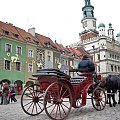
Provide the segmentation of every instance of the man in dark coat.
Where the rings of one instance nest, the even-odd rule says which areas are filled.
[[[79,65],[78,63],[78,68],[80,71],[81,72],[94,72],[95,70],[95,66],[93,62],[91,61],[90,60],[87,55],[84,55],[82,59],[82,61],[80,61]]]
[[[90,60],[87,55],[84,55],[82,59],[82,61],[80,61],[79,65],[78,63],[78,68],[79,72],[84,72],[85,73],[89,72],[93,73],[94,81],[96,85],[95,86],[99,84],[99,79],[98,81],[97,75],[95,71],[95,66],[93,62],[91,61]]]

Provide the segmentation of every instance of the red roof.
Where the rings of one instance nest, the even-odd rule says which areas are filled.
[[[0,34],[9,38],[18,40],[23,41],[25,41],[23,39],[19,34],[15,27],[14,25],[13,27],[13,25],[9,23],[5,23],[0,21]]]
[[[48,44],[50,45],[50,49],[51,47],[56,49],[56,47],[52,40],[48,37],[41,35],[37,33],[35,34],[37,38],[41,44],[42,46],[47,47],[47,43]]]

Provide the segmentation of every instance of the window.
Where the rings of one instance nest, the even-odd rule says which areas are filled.
[[[120,67],[118,65],[118,72],[120,72]]]
[[[56,58],[55,56],[55,63],[59,63],[59,58]]]
[[[42,60],[43,58],[43,54],[42,53],[38,53],[37,56],[37,60]]]
[[[28,50],[28,57],[33,57],[33,50]]]
[[[64,59],[62,59],[62,63],[64,66]]]
[[[93,21],[93,27],[96,27],[96,23],[97,22]]]
[[[112,55],[110,53],[110,59]]]
[[[11,44],[7,43],[5,47],[5,51],[7,52],[11,52]]]
[[[72,61],[70,61],[70,65],[72,68],[73,64]]]
[[[100,54],[97,54],[98,58],[99,61],[100,59]]]
[[[119,56],[117,56],[117,60],[119,60]]]
[[[48,56],[48,60],[49,62],[51,58],[49,54]]]
[[[10,61],[6,60],[5,61],[5,70],[10,70]]]
[[[115,72],[117,72],[117,67],[115,65]]]
[[[19,46],[17,46],[16,49],[16,53],[19,55],[23,54],[22,53],[22,48]]]
[[[98,72],[100,72],[100,66],[98,66]]]
[[[5,30],[3,30],[3,32],[5,35],[9,35],[9,31]]]
[[[114,55],[112,55],[112,59],[114,59]]]
[[[68,60],[66,60],[66,65],[68,65]]]
[[[113,65],[111,65],[111,70],[113,73]]]
[[[19,35],[17,34],[13,34],[17,39]]]
[[[29,63],[28,66],[28,72],[33,72],[33,68],[32,64]]]
[[[21,66],[20,62],[16,62],[16,70],[18,71],[22,70],[21,69],[20,70]]]

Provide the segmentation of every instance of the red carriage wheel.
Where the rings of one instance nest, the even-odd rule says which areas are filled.
[[[68,85],[64,83],[60,82],[55,82],[51,84],[46,90],[44,98],[44,107],[45,111],[49,118],[56,120],[62,120],[66,118],[70,112],[72,105],[72,96],[71,91]]]
[[[92,99],[91,97],[93,107],[97,110],[100,111],[104,109],[106,105],[106,97],[105,90],[102,88],[98,87],[96,88],[95,88],[92,94]]]
[[[40,85],[34,84],[29,86],[23,91],[21,98],[21,106],[24,112],[29,115],[33,115],[32,116],[40,114],[44,109],[43,103],[44,91],[43,92],[40,88]]]

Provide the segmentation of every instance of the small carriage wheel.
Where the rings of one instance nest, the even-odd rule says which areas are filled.
[[[44,91],[40,89],[40,85],[34,84],[32,85],[30,85],[26,88],[25,89],[22,94],[21,99],[21,106],[23,110],[26,114],[34,116],[39,114],[44,110],[43,101],[44,95]]]
[[[92,95],[92,99],[91,97],[93,107],[97,110],[100,111],[104,109],[106,105],[106,94],[104,89],[100,87],[96,87],[93,92]]]
[[[56,120],[62,120],[66,118],[69,114],[72,106],[72,94],[70,89],[68,85],[62,82],[55,82],[51,84],[46,90],[44,98],[44,107],[45,111],[49,118]]]

